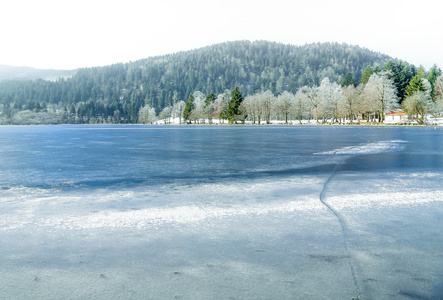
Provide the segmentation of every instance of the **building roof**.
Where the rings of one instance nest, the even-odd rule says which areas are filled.
[[[403,116],[401,115],[406,115],[406,113],[400,109],[396,109],[398,110],[389,111],[391,112],[386,113],[386,115],[398,115]]]

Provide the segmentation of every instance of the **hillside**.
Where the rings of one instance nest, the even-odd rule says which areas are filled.
[[[295,93],[299,87],[306,85],[318,85],[323,78],[327,77],[333,82],[339,80],[340,76],[351,73],[358,81],[367,66],[382,66],[392,58],[360,47],[336,43],[318,43],[296,46],[264,41],[251,42],[247,41],[236,41],[223,43],[189,51],[149,58],[125,64],[118,64],[102,67],[79,69],[72,78],[60,79],[55,82],[41,80],[29,81],[12,81],[0,82],[0,110],[4,118],[11,117],[14,111],[46,109],[47,104],[55,111],[63,110],[70,114],[75,114],[82,121],[89,122],[89,118],[99,116],[105,120],[115,120],[132,123],[137,122],[137,113],[143,105],[148,104],[158,111],[179,100],[186,100],[190,93],[198,90],[206,94],[212,91],[217,94],[238,85],[243,95],[251,94],[261,90],[270,90],[277,95],[285,90]],[[62,122],[72,122],[69,118]]]

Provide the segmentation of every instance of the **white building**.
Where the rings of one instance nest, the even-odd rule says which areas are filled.
[[[392,123],[403,122],[409,119],[406,113],[400,109],[398,109],[389,112],[385,114],[385,122],[388,123]]]

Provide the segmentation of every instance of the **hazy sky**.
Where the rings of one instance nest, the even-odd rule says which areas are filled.
[[[0,64],[41,68],[71,69],[132,61],[143,58],[197,48],[221,42],[239,40],[268,40],[297,45],[315,42],[342,42],[357,45],[401,59],[418,66],[422,64],[428,69],[435,63],[443,69],[443,20],[441,0],[404,1],[376,0],[365,1],[345,0],[328,1],[318,0],[289,1],[275,0],[271,1],[213,0],[123,0],[118,1],[108,0],[12,0],[0,5]]]

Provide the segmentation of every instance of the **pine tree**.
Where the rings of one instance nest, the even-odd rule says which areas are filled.
[[[431,85],[432,89],[432,99],[435,99],[435,95],[434,86],[437,79],[441,74],[441,71],[435,64],[431,69],[429,73],[428,80]]]
[[[353,76],[349,71],[346,76],[342,75],[339,83],[340,83],[341,86],[344,87],[351,85],[356,86],[356,82]]]
[[[427,78],[425,69],[421,64],[418,70],[417,69],[417,74],[415,74],[421,77],[422,78],[426,78],[426,76]]]
[[[365,84],[367,83],[370,77],[374,72],[374,70],[369,66],[368,65],[364,72],[362,76],[361,81],[360,83],[364,85]]]
[[[194,103],[194,97],[192,93],[191,93],[187,101],[186,102],[185,107],[183,112],[183,116],[184,120],[190,120],[191,113],[194,108],[195,104]]]
[[[413,65],[409,65],[407,62],[401,61],[400,61],[397,66],[397,74],[395,84],[397,86],[398,94],[399,99],[401,104],[404,101],[406,89],[408,86],[411,80],[415,74],[415,68]]]
[[[390,60],[384,65],[383,70],[384,71],[390,71],[394,72],[396,67],[396,64],[391,60]]]
[[[415,92],[420,91],[425,91],[427,90],[424,84],[422,79],[423,79],[422,75],[419,73],[416,74],[411,80],[409,84],[406,89],[405,94],[405,98],[408,97],[412,96]]]
[[[234,90],[232,90],[231,94],[231,98],[229,102],[229,107],[227,112],[227,116],[230,123],[231,123],[236,120],[239,114],[239,107],[241,103],[243,100],[243,98],[239,90],[238,86],[235,86]]]
[[[215,101],[216,97],[211,90],[210,94],[207,95],[205,99],[205,106],[208,106],[210,103]]]

